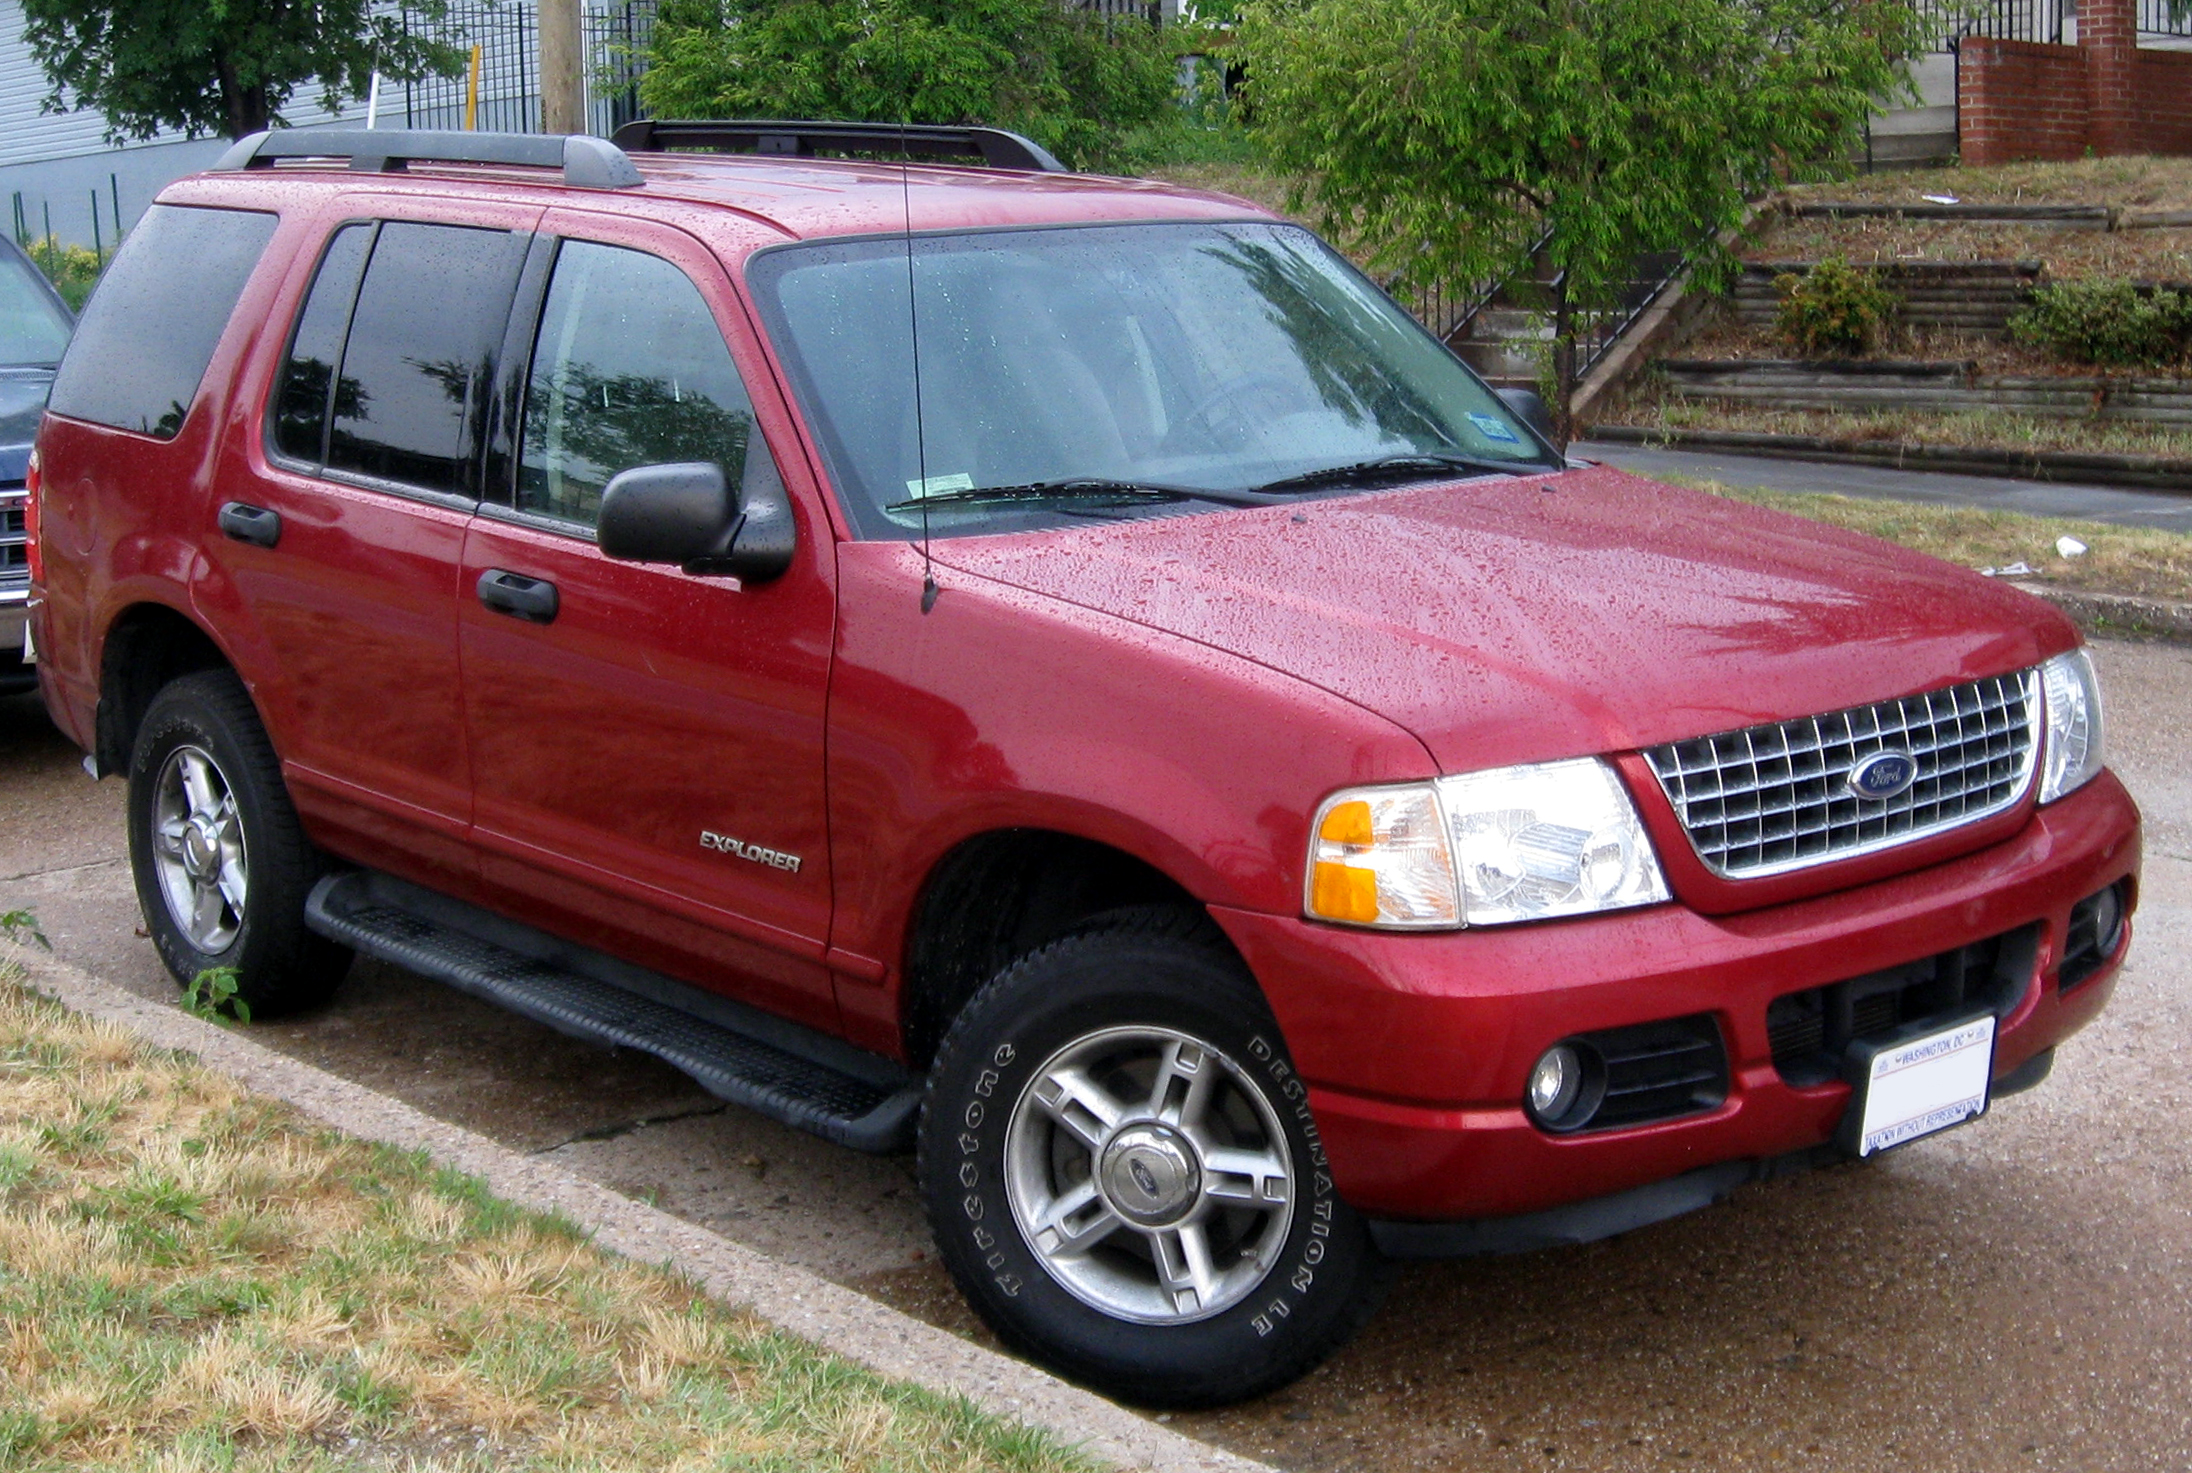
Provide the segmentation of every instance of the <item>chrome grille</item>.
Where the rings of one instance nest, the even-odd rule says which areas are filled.
[[[20,485],[12,486],[0,484],[0,589],[29,582],[28,555],[25,517],[26,513],[27,493]]]
[[[1645,755],[1702,860],[1716,875],[1737,878],[1760,877],[1859,855],[1944,831],[2003,811],[2021,799],[2033,775],[2040,707],[2037,671],[2026,671],[1815,717],[1767,724],[1649,749]],[[1914,758],[1918,777],[1906,791],[1888,799],[1860,799],[1845,784],[1856,763],[1881,750],[1903,751]]]

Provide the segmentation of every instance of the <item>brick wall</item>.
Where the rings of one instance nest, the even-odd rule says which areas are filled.
[[[2192,155],[2192,51],[2141,50],[2136,53],[2137,152],[2153,154]]]
[[[2086,59],[2080,47],[1967,36],[1961,43],[1958,70],[1960,153],[1964,164],[1989,165],[2026,159],[2067,160],[2084,157],[2089,141],[2090,90]]]

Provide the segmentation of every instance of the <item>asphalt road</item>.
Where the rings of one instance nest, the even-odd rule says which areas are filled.
[[[1572,454],[1651,476],[1672,476],[1717,481],[1733,486],[1989,508],[2039,516],[2074,517],[2128,526],[2192,533],[2192,496],[2154,491],[1747,456],[1710,451],[1681,450],[1581,441],[1571,447]]]
[[[1291,1468],[1324,1470],[1778,1468],[2011,1470],[2192,1468],[2192,1095],[2182,1060],[2192,1004],[2192,648],[2111,643],[2098,649],[2111,707],[2113,760],[2147,810],[2147,867],[2133,953],[2109,1012],[2061,1051],[2053,1080],[2034,1093],[2002,1101],[1983,1121],[1875,1161],[1745,1189],[1725,1206],[1598,1245],[1507,1259],[1411,1267],[1369,1329],[1330,1364],[1289,1391],[1231,1411],[1171,1418],[1182,1429]],[[955,1329],[979,1334],[929,1255],[908,1162],[849,1154],[722,1105],[653,1060],[589,1047],[387,967],[360,964],[338,1000],[318,1015],[253,1028],[267,1043],[610,1184]],[[175,994],[139,929],[121,830],[121,785],[86,780],[74,752],[27,699],[0,701],[0,909],[33,908],[61,956],[149,997]]]

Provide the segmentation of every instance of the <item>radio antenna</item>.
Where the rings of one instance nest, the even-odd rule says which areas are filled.
[[[910,150],[903,93],[900,128],[902,210],[906,256],[912,384],[914,400],[918,481],[916,500],[920,517],[923,581],[920,606],[924,615],[933,609],[940,591],[934,576],[927,502],[929,491],[925,444],[925,421],[920,367],[918,306],[915,273],[915,251],[910,202]]]

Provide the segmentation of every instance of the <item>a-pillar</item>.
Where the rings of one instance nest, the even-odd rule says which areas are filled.
[[[2078,9],[2078,41],[2085,54],[2089,94],[2089,142],[2099,155],[2118,155],[2139,152],[2137,136],[2136,71],[2137,23],[2136,0],[2081,0]]]

